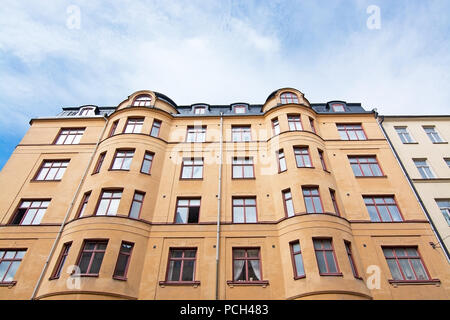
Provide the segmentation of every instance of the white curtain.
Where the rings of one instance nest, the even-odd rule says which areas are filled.
[[[259,261],[260,260],[250,260],[251,266],[252,267],[255,274],[257,278],[257,280],[261,280],[260,266]]]
[[[243,260],[235,260],[234,263],[234,281],[238,281],[242,275],[242,274],[244,271],[244,267],[245,261]]]

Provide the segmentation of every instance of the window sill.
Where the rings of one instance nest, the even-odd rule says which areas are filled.
[[[227,281],[227,285],[230,287],[239,286],[262,286],[264,289],[268,284],[269,286],[269,281],[267,280],[262,280],[260,281]]]
[[[301,167],[297,166],[297,168],[304,169],[315,169],[315,167],[314,166],[308,167],[307,166]]]
[[[334,276],[343,277],[343,274],[341,273],[331,273],[321,274],[319,273],[320,276]]]
[[[355,178],[360,179],[360,178],[364,179],[371,178],[386,178],[389,176],[383,175],[381,176],[355,176]]]
[[[98,278],[99,276],[99,274],[77,274],[75,273],[70,276],[75,277],[87,277]]]
[[[448,144],[448,142],[444,141],[442,142],[433,142],[433,144]]]
[[[11,288],[16,285],[17,281],[12,281],[10,282],[0,282],[0,287],[6,287]]]
[[[181,178],[178,180],[183,181],[201,181],[204,179],[202,178]]]
[[[58,182],[62,181],[61,179],[55,180],[38,180],[32,179],[34,180],[30,180],[30,183],[39,183],[54,182]]]
[[[303,276],[294,276],[293,278],[294,280],[305,279],[306,277],[306,275],[301,275]]]
[[[113,275],[112,279],[115,280],[123,281],[127,281],[127,278],[121,277],[114,277]]]
[[[404,144],[420,144],[417,142],[401,142]]]
[[[251,177],[237,178],[232,177],[232,180],[256,180],[256,179],[255,177]]]
[[[405,280],[395,280],[389,279],[388,281],[393,287],[397,287],[399,285],[433,285],[440,286],[441,282],[439,279],[423,280],[409,280],[411,281]]]
[[[159,286],[163,287],[168,286],[192,286],[195,288],[199,286],[200,285],[200,281],[159,281]]]

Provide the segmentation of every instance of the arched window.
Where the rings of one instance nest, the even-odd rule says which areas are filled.
[[[280,99],[282,104],[296,103],[296,104],[300,103],[298,101],[298,96],[295,94],[291,92],[285,92],[280,95]]]
[[[149,107],[151,103],[151,96],[147,95],[140,95],[136,97],[132,105],[134,106],[138,106]]]

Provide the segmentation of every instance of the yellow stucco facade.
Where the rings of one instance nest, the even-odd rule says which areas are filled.
[[[0,273],[0,299],[323,299],[449,299],[450,271],[443,250],[429,244],[438,242],[426,217],[378,124],[375,113],[357,109],[338,112],[313,107],[298,89],[285,88],[275,91],[262,106],[245,105],[246,113],[233,113],[233,106],[226,112],[208,113],[216,107],[205,105],[205,113],[184,112],[168,99],[150,91],[137,91],[122,102],[108,116],[65,116],[32,119],[29,129],[0,174],[0,181],[3,191],[0,197],[0,252],[26,250],[12,280]],[[417,252],[426,272],[426,279],[394,279],[384,249],[411,249]],[[373,222],[368,212],[364,197],[394,198],[403,221]],[[195,250],[193,277],[185,281],[169,281],[170,255],[177,250]],[[107,243],[96,274],[69,274],[66,269],[80,264],[87,241]],[[15,223],[24,203],[43,199],[50,201],[39,225]],[[354,156],[376,157],[383,175],[356,177],[348,160]],[[240,249],[258,251],[258,258],[244,263],[246,273],[252,268],[257,277],[238,281],[236,270],[240,265],[233,255]],[[68,164],[62,179],[36,180],[47,160],[66,160]],[[178,223],[179,205],[183,199],[201,200],[194,223]],[[257,220],[238,224],[235,199],[253,199]],[[183,160],[200,157],[203,161],[201,179],[183,179]],[[342,140],[336,124],[360,124],[366,139]],[[253,173],[244,180],[233,176],[233,159],[237,158],[252,159]],[[109,191],[121,192],[113,215],[100,215],[102,194]],[[133,244],[124,278],[114,277],[123,241]],[[69,128],[85,129],[77,144],[57,144],[62,131]],[[301,188],[318,190],[321,208],[311,213]],[[116,170],[113,165],[120,150],[133,150],[132,160],[126,170]],[[327,271],[320,270],[318,256],[324,252],[314,249],[320,239],[333,244],[322,265]],[[205,128],[204,142],[187,142],[187,133],[190,126]],[[294,149],[299,147],[307,148],[310,165],[299,168]],[[236,127],[250,127],[251,138],[244,142],[233,141]],[[292,245],[300,243],[303,274],[297,275]],[[136,191],[143,195],[139,217],[130,217]],[[128,119],[143,119],[139,133],[126,133]],[[288,118],[292,115],[301,115],[301,130],[292,131]],[[283,191],[291,191],[294,214],[288,214]],[[150,172],[141,172],[146,153],[153,155]],[[136,98],[147,94],[149,103],[135,107]],[[160,123],[158,136],[150,136],[155,120]],[[296,100],[287,102],[280,97],[285,93],[295,94]],[[280,170],[279,150],[284,154],[286,170]],[[5,266],[13,260],[0,256]],[[54,275],[65,256],[60,274]],[[67,254],[63,254],[65,244],[71,244]],[[332,259],[337,270],[329,272]],[[278,129],[274,129],[274,119],[278,120]],[[83,202],[83,215],[79,216]]]

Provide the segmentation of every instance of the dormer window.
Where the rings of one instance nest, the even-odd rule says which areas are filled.
[[[78,114],[80,116],[86,116],[95,115],[94,111],[94,107],[85,107],[81,108]]]
[[[285,92],[280,95],[281,104],[288,104],[293,103],[297,104],[299,103],[297,95],[291,92]]]
[[[246,112],[246,106],[244,105],[237,105],[233,106],[234,113],[237,114],[245,114]]]
[[[205,106],[198,106],[194,107],[194,114],[205,114],[206,108]]]
[[[332,105],[331,103],[332,110],[335,112],[345,112],[345,109],[344,104],[340,103],[333,103]]]
[[[139,107],[140,106],[145,107],[149,107],[151,104],[151,96],[149,95],[139,95],[134,101],[132,105],[133,106]]]

